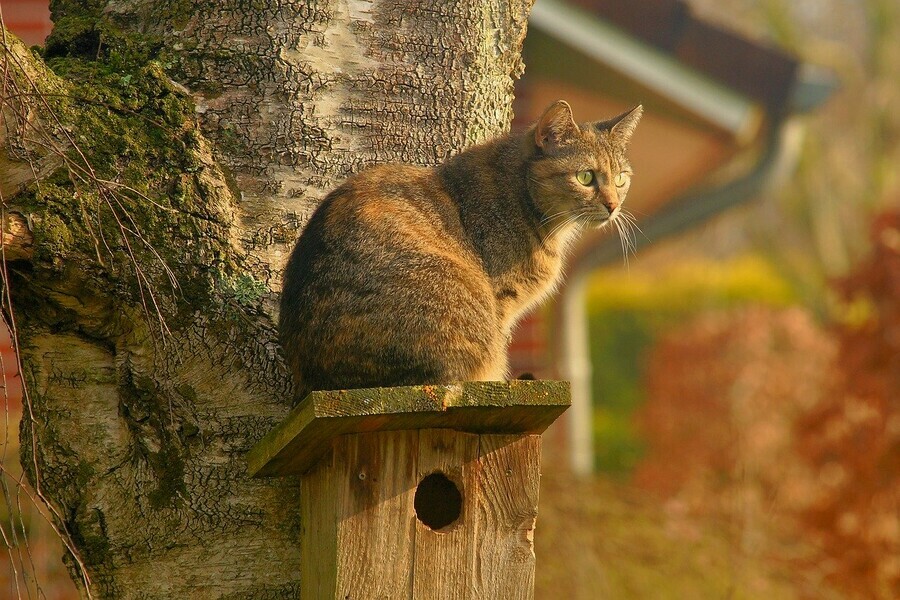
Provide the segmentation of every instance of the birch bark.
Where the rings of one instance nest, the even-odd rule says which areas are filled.
[[[147,0],[91,1],[57,0],[51,3],[56,28],[41,55],[30,51],[8,35],[3,43],[0,163],[9,177],[0,177],[9,286],[31,406],[21,429],[27,474],[53,504],[78,553],[69,559],[74,579],[81,580],[79,560],[90,579],[90,595],[100,598],[295,598],[299,589],[299,488],[296,480],[249,480],[243,454],[290,409],[290,385],[277,342],[275,306],[286,256],[318,200],[342,178],[378,161],[435,164],[463,148],[504,131],[511,120],[512,85],[523,69],[519,53],[532,0],[435,0],[211,1]]]

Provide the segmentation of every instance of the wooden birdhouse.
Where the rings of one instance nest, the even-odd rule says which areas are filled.
[[[540,475],[541,434],[569,405],[568,382],[515,381],[313,392],[248,453],[249,472],[254,476],[300,476],[301,546],[301,598],[353,600],[405,598],[455,600],[533,598],[535,557],[533,543]]]

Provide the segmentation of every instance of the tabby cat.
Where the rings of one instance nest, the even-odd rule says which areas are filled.
[[[551,293],[559,281],[565,251],[581,227],[605,225],[618,217],[633,174],[624,152],[643,111],[639,106],[610,120],[576,125],[568,103],[557,100],[525,133],[512,133],[464,151],[435,168],[393,164],[371,167],[352,177],[330,193],[314,213],[293,250],[285,272],[279,326],[284,351],[297,387],[297,400],[312,390],[404,385],[475,380],[498,380],[507,377],[506,345],[517,319]]]

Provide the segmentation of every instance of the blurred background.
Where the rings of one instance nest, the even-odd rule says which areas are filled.
[[[605,119],[641,103],[645,113],[629,150],[635,175],[626,206],[637,224],[623,241],[613,229],[590,236],[576,248],[559,297],[521,324],[510,351],[514,372],[573,381],[573,408],[547,434],[537,537],[537,598],[900,598],[900,116],[900,1],[891,0],[536,0],[525,42],[526,75],[516,84],[515,127],[526,126],[557,98],[567,99],[579,121]],[[47,598],[75,598],[60,558],[63,552],[48,523],[6,484],[20,475],[4,466],[5,505],[21,512],[31,552],[22,552],[23,538],[0,503],[0,520],[9,552],[0,554],[0,593],[15,596],[15,571],[31,560]],[[46,0],[0,0],[6,26],[30,44],[40,44],[51,28]],[[3,336],[7,433],[3,453],[14,453],[20,407],[8,339]]]

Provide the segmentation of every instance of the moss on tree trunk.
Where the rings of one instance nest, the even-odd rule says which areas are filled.
[[[29,93],[6,99],[0,164],[38,164],[39,181],[4,189],[7,205],[30,227],[33,243],[26,258],[9,265],[33,419],[24,420],[22,431],[28,475],[57,508],[91,580],[92,595],[106,598],[294,598],[299,590],[297,483],[290,480],[253,480],[247,477],[244,453],[289,410],[290,384],[276,339],[274,307],[286,254],[318,200],[340,179],[374,162],[399,161],[429,164],[507,128],[511,115],[512,83],[522,70],[519,53],[530,1],[326,2],[51,2],[56,27],[41,55],[10,39],[3,51],[12,88]]]

